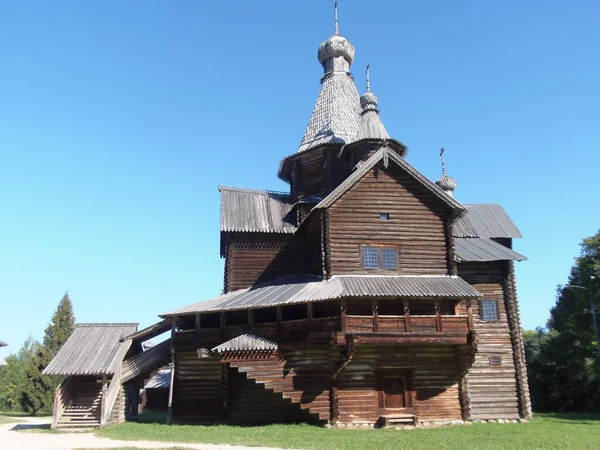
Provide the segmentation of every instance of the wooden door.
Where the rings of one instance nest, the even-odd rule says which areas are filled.
[[[402,412],[410,410],[413,406],[410,373],[406,372],[400,373],[389,373],[381,374],[379,386],[379,405],[382,412]]]

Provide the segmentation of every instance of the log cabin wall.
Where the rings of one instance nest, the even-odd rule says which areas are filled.
[[[187,352],[175,351],[175,373],[173,389],[173,417],[176,422],[215,422],[222,421],[225,415],[222,365],[219,357],[199,358],[197,352]]]
[[[473,364],[468,373],[467,390],[468,404],[467,408],[470,412],[470,419],[519,419],[519,414],[516,375],[511,334],[508,321],[506,303],[508,296],[505,290],[507,279],[507,262],[495,263],[459,263],[458,274],[477,289],[483,296],[483,300],[496,300],[498,305],[499,320],[486,322],[481,318],[479,301],[472,301],[474,329],[477,335],[477,351]]]
[[[226,256],[225,292],[247,288],[251,286],[286,276],[302,273],[304,260],[302,250],[302,244],[298,237],[290,234],[276,233],[233,233],[229,240]]]
[[[468,366],[468,352],[458,350],[454,347],[427,348],[370,346],[357,348],[353,359],[337,377],[335,385],[334,412],[334,421],[341,423],[364,423],[375,424],[381,415],[390,412],[381,410],[379,397],[380,389],[379,379],[383,372],[399,373],[404,372],[410,373],[413,393],[413,413],[417,415],[419,421],[433,421],[460,420],[462,416],[459,386],[461,377]]]
[[[447,231],[444,223],[446,211],[419,183],[411,178],[395,165],[390,165],[387,169],[377,166],[366,175],[328,210],[328,240],[330,244],[331,274],[347,274],[374,273],[364,269],[361,260],[361,245],[372,244],[393,245],[398,247],[398,270],[387,272],[402,274],[414,274],[443,275],[448,273],[449,263],[447,247]],[[389,214],[389,220],[381,220],[380,214]]]

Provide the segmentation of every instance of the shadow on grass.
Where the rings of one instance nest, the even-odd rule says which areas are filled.
[[[25,431],[42,432],[51,431],[50,426],[50,424],[36,424],[32,423],[30,424],[18,424],[14,426],[9,430],[12,431]]]
[[[557,412],[555,413],[535,413],[533,418],[541,418],[552,419],[560,421],[577,422],[585,424],[587,421],[596,425],[599,420],[600,422],[600,414],[594,413],[565,413]]]

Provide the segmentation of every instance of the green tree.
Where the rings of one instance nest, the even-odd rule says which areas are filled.
[[[73,331],[75,322],[72,304],[69,295],[65,293],[58,305],[50,323],[45,330],[42,346],[37,343],[33,346],[30,357],[26,360],[25,365],[26,380],[23,386],[20,398],[20,403],[22,410],[32,414],[39,411],[48,412],[52,411],[52,403],[57,380],[42,373]]]
[[[595,337],[589,296],[594,296],[597,314],[600,301],[600,231],[595,235],[582,241],[581,254],[571,269],[568,284],[557,289],[557,300],[555,306],[551,309],[547,329],[526,333],[525,337],[532,401],[536,411],[600,411],[600,358],[596,355],[597,344]],[[580,286],[584,289],[571,286]]]
[[[43,345],[51,359],[53,358],[74,330],[75,320],[72,303],[68,294],[68,292],[65,292],[52,318],[51,322],[45,330]]]
[[[0,410],[17,411],[21,410],[21,395],[27,380],[26,369],[27,361],[33,356],[33,347],[38,343],[30,336],[24,343],[16,355],[11,355],[6,358],[7,365],[0,370]]]

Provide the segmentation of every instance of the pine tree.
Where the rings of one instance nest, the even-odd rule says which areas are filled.
[[[56,354],[74,330],[75,319],[71,299],[66,291],[58,305],[51,322],[45,330],[43,345],[50,358],[49,362]]]
[[[20,400],[21,408],[28,413],[35,413],[39,411],[50,412],[52,408],[54,389],[57,384],[56,380],[42,373],[73,331],[75,320],[71,301],[67,291],[59,303],[50,323],[45,330],[43,344],[35,343],[31,355],[25,363],[25,368],[27,379],[24,385]]]

